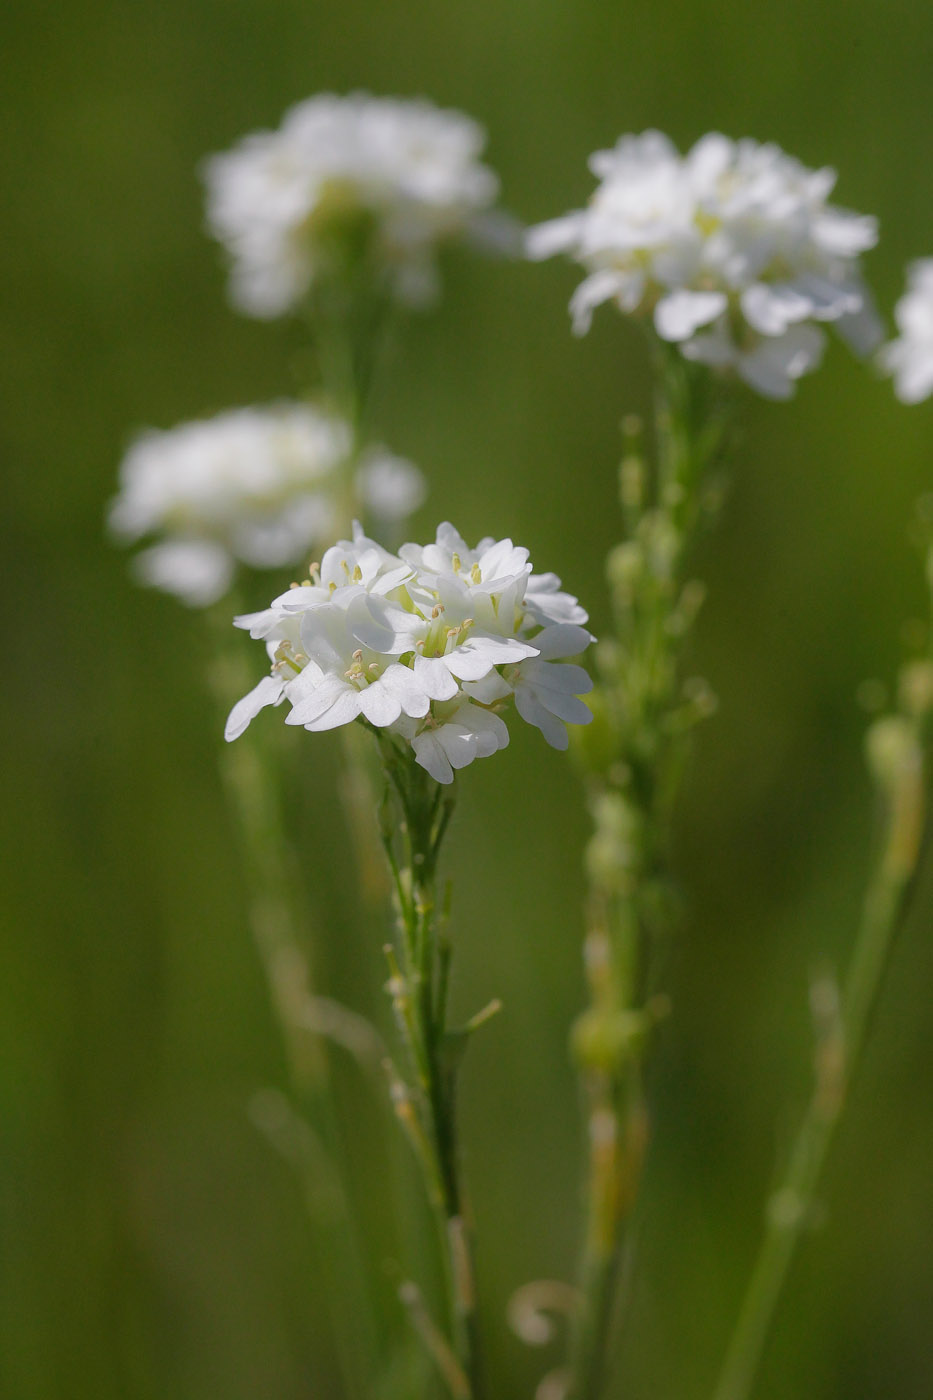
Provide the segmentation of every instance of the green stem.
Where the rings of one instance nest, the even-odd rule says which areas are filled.
[[[672,918],[662,904],[671,818],[688,731],[678,669],[682,640],[693,618],[684,596],[683,569],[703,515],[701,480],[720,444],[721,428],[706,402],[708,379],[674,350],[658,343],[653,472],[648,473],[640,452],[640,432],[629,426],[619,485],[628,538],[610,554],[609,573],[616,636],[598,656],[610,741],[591,768],[591,809],[595,826],[588,857],[589,880],[587,954],[590,1006],[577,1023],[574,1039],[586,1099],[589,1139],[585,1242],[580,1271],[580,1305],[571,1339],[571,1400],[596,1400],[604,1393],[612,1350],[627,1226],[638,1193],[647,1134],[642,1085],[643,1062],[654,1012],[649,1001],[659,937]]]
[[[409,757],[402,757],[386,739],[381,741],[388,775],[400,806],[404,870],[394,856],[392,827],[385,820],[383,835],[398,894],[405,1010],[398,1019],[417,1081],[416,1105],[423,1119],[421,1162],[435,1215],[446,1297],[445,1302],[451,1346],[468,1384],[471,1400],[481,1400],[486,1395],[475,1301],[474,1272],[460,1169],[456,1113],[457,1044],[446,1024],[446,993],[450,951],[441,935],[436,885],[439,855],[454,803]]]
[[[895,939],[908,910],[926,820],[922,781],[922,755],[918,746],[891,791],[885,847],[872,876],[842,998],[835,1032],[823,1037],[818,1049],[815,1086],[784,1174],[771,1199],[763,1237],[714,1394],[714,1400],[746,1400],[750,1396],[800,1236],[811,1220],[822,1171],[845,1105],[848,1087],[862,1056],[872,1016]]]

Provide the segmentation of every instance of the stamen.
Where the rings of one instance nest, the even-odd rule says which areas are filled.
[[[358,563],[354,569],[352,576],[353,582],[361,583],[363,577],[361,568]]]
[[[482,581],[482,576],[481,571],[477,563],[474,563],[470,572],[470,579],[473,584],[480,584]]]
[[[458,553],[454,552],[451,559],[452,567],[455,573],[459,573],[462,566],[460,557]]]

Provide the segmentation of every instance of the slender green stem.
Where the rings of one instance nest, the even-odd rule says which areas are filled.
[[[640,428],[629,423],[619,491],[628,536],[610,555],[608,570],[616,635],[596,652],[598,667],[596,746],[590,755],[590,806],[595,831],[588,850],[589,895],[586,961],[591,1003],[575,1027],[574,1048],[581,1067],[588,1119],[589,1157],[586,1191],[586,1235],[580,1271],[580,1304],[571,1340],[571,1400],[596,1400],[604,1393],[612,1351],[627,1224],[637,1197],[647,1136],[642,1080],[643,1059],[657,1008],[651,997],[657,949],[673,918],[666,890],[667,851],[672,813],[689,728],[702,713],[681,695],[679,669],[681,646],[697,608],[699,588],[686,586],[682,572],[703,516],[702,481],[721,438],[721,425],[705,401],[708,379],[669,348],[658,344],[658,388],[655,409],[653,470],[648,470],[641,450]]]
[[[895,939],[907,911],[926,823],[926,806],[923,787],[923,757],[918,735],[907,724],[900,733],[909,737],[889,783],[885,843],[871,880],[838,1013],[818,1041],[814,1087],[783,1176],[769,1203],[764,1234],[714,1394],[714,1400],[749,1400],[800,1236],[812,1217],[818,1185],[846,1100],[848,1087],[862,1055],[871,1019]]]
[[[456,1073],[464,1036],[450,1031],[445,1022],[450,951],[440,926],[446,913],[437,904],[437,867],[443,839],[452,814],[453,800],[406,756],[400,755],[389,738],[381,740],[390,783],[403,818],[394,828],[389,813],[383,813],[383,837],[396,888],[399,914],[401,963],[393,992],[398,1024],[406,1044],[416,1082],[414,1102],[421,1121],[414,1135],[435,1214],[445,1287],[447,1320],[451,1348],[465,1378],[471,1400],[483,1400],[485,1389],[475,1299],[474,1272],[461,1178],[456,1116]],[[395,829],[401,830],[402,863],[394,854]]]

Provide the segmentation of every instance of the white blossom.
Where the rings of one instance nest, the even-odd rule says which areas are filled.
[[[883,368],[893,375],[896,395],[902,402],[910,404],[920,402],[933,394],[933,257],[914,262],[908,269],[908,287],[895,309],[895,318],[900,335],[882,349],[880,358]]]
[[[325,94],[301,102],[286,112],[279,130],[256,132],[204,164],[210,232],[225,246],[232,260],[231,298],[239,310],[269,319],[295,308],[318,278],[328,272],[335,253],[354,232],[369,230],[375,255],[397,299],[413,305],[431,298],[435,289],[434,249],[440,242],[469,231],[479,215],[495,200],[498,177],[478,159],[486,139],[479,125],[461,112],[442,110],[423,100],[381,99],[358,93],[343,97]]]
[[[406,545],[393,556],[355,528],[354,538],[329,548],[311,580],[291,587],[264,611],[236,618],[235,624],[266,644],[273,671],[232,709],[225,731],[228,741],[237,738],[261,709],[287,700],[291,707],[285,722],[316,732],[362,719],[411,747],[415,760],[440,783],[452,782],[454,771],[507,745],[509,732],[501,713],[513,697],[519,715],[540,730],[553,747],[567,748],[566,723],[589,723],[591,712],[578,697],[591,689],[591,680],[581,667],[564,661],[583,652],[593,638],[583,625],[588,617],[553,574],[534,576],[526,549],[487,537],[472,550],[450,524],[444,523],[429,546]]]
[[[342,510],[363,509],[382,525],[400,523],[424,498],[424,478],[413,465],[376,447],[353,460],[353,434],[346,421],[308,405],[280,403],[267,408],[242,408],[163,431],[149,430],[132,445],[121,466],[121,488],[109,511],[110,528],[127,544],[148,536],[158,540],[133,560],[140,581],[170,591],[192,606],[207,606],[228,591],[239,563],[264,570],[294,564],[314,548],[326,545],[339,530]]]
[[[858,256],[877,242],[877,221],[827,203],[837,177],[831,169],[810,170],[774,145],[707,134],[684,157],[662,133],[651,131],[622,137],[613,150],[596,152],[589,166],[600,182],[586,208],[532,228],[527,234],[527,254],[536,259],[568,253],[588,271],[570,301],[575,332],[585,333],[596,306],[611,300],[624,312],[651,316],[659,338],[678,345],[688,358],[735,371],[764,396],[788,398],[795,380],[819,363],[825,339],[821,324],[832,322],[857,353],[870,353],[880,338],[880,324],[859,269]]]

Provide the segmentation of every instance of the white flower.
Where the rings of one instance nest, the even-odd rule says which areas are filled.
[[[583,668],[558,662],[580,654],[592,639],[585,627],[586,614],[553,574],[534,576],[526,551],[507,540],[484,539],[474,550],[445,522],[431,545],[405,545],[395,557],[355,528],[354,538],[329,548],[313,578],[281,595],[264,611],[237,618],[235,624],[266,644],[273,671],[232,709],[225,732],[229,741],[239,736],[261,709],[288,700],[292,708],[285,722],[314,731],[336,727],[360,718],[411,747],[415,760],[440,783],[451,783],[455,770],[508,744],[508,730],[500,713],[514,695],[516,710],[557,748],[567,748],[566,723],[589,723],[592,714],[578,697],[592,688]]]
[[[883,368],[893,375],[897,397],[904,403],[917,403],[933,394],[933,258],[914,262],[908,269],[908,288],[895,308],[895,318],[901,335],[884,347],[880,357]]]
[[[477,215],[492,203],[499,189],[496,175],[478,160],[485,141],[483,130],[463,113],[441,110],[425,101],[372,98],[364,93],[345,96],[319,95],[290,108],[277,131],[255,133],[205,164],[208,224],[232,258],[231,297],[240,310],[259,317],[275,317],[295,307],[320,275],[328,271],[335,247],[362,230],[372,235],[374,251],[398,300],[416,304],[432,297],[436,278],[432,253],[439,243],[469,230]]]
[[[121,488],[109,511],[113,532],[126,543],[151,535],[163,537],[133,561],[141,581],[174,593],[192,606],[206,606],[224,594],[232,583],[237,563],[263,569],[293,564],[314,547],[326,544],[339,527],[341,507],[364,508],[382,522],[399,522],[423,498],[424,479],[414,466],[377,448],[363,454],[352,478],[353,433],[344,420],[305,405],[283,403],[266,408],[244,408],[163,431],[147,431],[130,449],[121,467]]]
[[[680,345],[686,357],[719,367],[730,367],[762,394],[778,399],[791,395],[794,381],[819,363],[825,338],[818,323],[833,322],[856,351],[867,354],[880,339],[880,324],[859,270],[858,257],[877,242],[876,221],[827,203],[836,178],[832,169],[811,171],[773,145],[708,134],[683,157],[664,135],[653,130],[638,136],[623,136],[613,150],[595,153],[589,165],[600,181],[587,208],[530,229],[526,249],[533,259],[568,252],[588,273],[570,301],[576,333],[587,331],[595,307],[610,300],[626,313],[651,314],[659,338]]]

